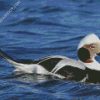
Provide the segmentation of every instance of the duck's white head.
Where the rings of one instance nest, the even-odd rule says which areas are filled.
[[[90,34],[88,35],[81,40],[78,47],[78,56],[81,61],[85,63],[92,63],[94,60],[96,56],[96,55],[100,54],[100,40],[98,36],[94,34]]]

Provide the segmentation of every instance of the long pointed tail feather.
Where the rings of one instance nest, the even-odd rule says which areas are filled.
[[[11,57],[3,51],[0,49],[0,56],[2,57],[10,63],[14,65],[18,65],[18,63]]]

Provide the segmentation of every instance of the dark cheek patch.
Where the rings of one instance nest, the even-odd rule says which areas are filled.
[[[83,48],[80,48],[78,51],[78,56],[81,61],[86,62],[89,58],[90,60],[90,53],[87,49]]]

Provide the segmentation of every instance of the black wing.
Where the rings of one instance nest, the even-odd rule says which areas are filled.
[[[76,67],[68,66],[64,66],[64,67],[57,71],[56,73],[65,77],[65,79],[70,80],[81,81],[85,76],[86,78],[86,71],[78,68]]]

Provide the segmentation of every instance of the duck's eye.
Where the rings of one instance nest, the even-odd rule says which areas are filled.
[[[95,47],[94,43],[93,45],[92,43],[90,46],[89,44],[89,48],[94,49]]]

